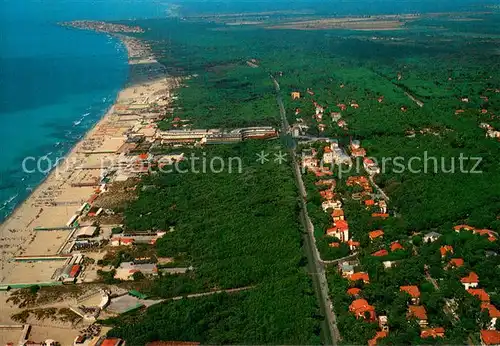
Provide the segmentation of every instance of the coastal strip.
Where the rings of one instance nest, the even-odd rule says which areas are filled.
[[[133,133],[144,138],[155,132],[155,124],[169,106],[171,90],[180,84],[180,79],[168,77],[164,66],[156,61],[148,44],[125,34],[142,32],[140,28],[98,22],[79,21],[72,23],[61,23],[65,26],[81,29],[88,29],[113,35],[119,39],[127,49],[130,71],[127,85],[118,95],[115,103],[101,119],[68,154],[33,192],[0,226],[1,253],[0,274],[0,283],[33,283],[46,281],[53,271],[52,266],[45,264],[21,264],[10,261],[17,256],[57,255],[64,246],[71,233],[67,229],[72,223],[85,205],[90,206],[95,196],[103,191],[102,179],[106,168],[104,162],[116,162],[130,142],[129,134]],[[48,230],[43,233],[37,230]]]

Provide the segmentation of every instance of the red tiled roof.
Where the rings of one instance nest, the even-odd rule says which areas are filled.
[[[469,275],[461,279],[461,282],[464,283],[478,283],[479,281],[478,275],[474,272],[470,272]]]
[[[348,243],[349,246],[358,247],[360,246],[360,243],[356,241],[349,240]]]
[[[467,225],[456,225],[458,226],[454,226],[454,230],[457,231],[466,230],[471,231],[475,229],[474,227]]]
[[[482,303],[481,306],[482,310],[483,309],[489,310],[488,311],[490,318],[500,318],[500,312],[493,304],[489,303]]]
[[[347,222],[348,221],[343,220],[339,220],[335,222],[335,224],[336,228],[342,231],[343,230],[348,230],[349,226]]]
[[[115,338],[106,338],[101,344],[101,346],[114,346],[118,345],[121,341],[121,339]]]
[[[467,292],[481,300],[483,302],[489,302],[490,300],[490,298],[487,292],[483,289],[468,289]]]
[[[369,276],[368,273],[362,272],[357,272],[359,273],[355,273],[351,275],[350,274],[349,280],[352,281],[356,281],[361,280],[368,284],[369,280]]]
[[[410,285],[412,286],[400,286],[400,291],[407,292],[411,297],[416,298],[420,297],[420,292],[418,287],[414,285]]]
[[[383,249],[381,250],[380,250],[372,254],[372,256],[379,257],[387,256],[388,255],[388,251],[384,249]]]
[[[376,346],[378,338],[379,339],[381,339],[387,337],[388,333],[389,332],[383,331],[378,331],[375,336],[375,337],[369,340],[368,343],[369,346]]]
[[[369,236],[371,240],[375,239],[384,235],[384,234],[383,230],[376,230],[371,232],[370,231]]]
[[[442,257],[445,257],[448,252],[454,254],[453,247],[448,245],[445,245],[440,247],[440,252]]]
[[[361,289],[357,288],[351,288],[349,289],[348,289],[346,293],[349,295],[353,296],[358,295],[361,291]]]
[[[344,212],[343,209],[334,209],[331,215],[333,217],[337,217],[344,216]]]
[[[425,307],[420,305],[420,306],[415,305],[411,305],[409,306],[408,317],[414,317],[418,319],[419,320],[427,320],[427,316]]]
[[[391,251],[402,250],[404,249],[402,245],[398,242],[393,242],[390,246]]]
[[[365,314],[367,311],[370,315],[371,320],[375,317],[375,308],[368,303],[365,299],[357,299],[353,301],[349,307],[349,311],[353,313],[357,316],[360,316],[365,317]]]
[[[482,342],[487,345],[496,345],[500,344],[500,331],[494,330],[481,330],[480,334]]]
[[[389,216],[389,214],[379,213],[373,213],[372,216],[373,217],[388,218]]]
[[[450,265],[458,268],[459,267],[463,266],[464,264],[464,260],[461,258],[452,258],[449,263]]]
[[[435,328],[431,328],[423,329],[421,332],[420,337],[423,338],[434,337],[432,338],[440,337],[444,337],[445,329],[441,327],[437,327]]]
[[[372,199],[368,199],[370,200],[365,200],[364,203],[366,206],[373,206],[375,203],[376,202]]]

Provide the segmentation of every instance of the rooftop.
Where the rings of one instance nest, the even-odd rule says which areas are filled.
[[[411,305],[409,306],[408,317],[414,317],[418,319],[419,320],[427,320],[427,316],[425,307],[420,305]]]
[[[402,286],[400,287],[400,291],[408,293],[411,297],[416,298],[420,297],[420,292],[418,287],[414,285],[409,285],[411,286]]]

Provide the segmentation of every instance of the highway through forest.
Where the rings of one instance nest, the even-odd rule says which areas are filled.
[[[340,334],[336,322],[336,318],[330,298],[328,284],[323,263],[316,245],[316,240],[314,234],[314,227],[308,215],[306,203],[307,193],[302,178],[300,167],[296,159],[295,144],[289,133],[289,126],[279,84],[274,75],[269,75],[274,83],[277,96],[277,101],[280,111],[282,126],[282,137],[286,143],[289,154],[292,160],[292,164],[301,202],[301,220],[306,231],[304,235],[304,244],[308,261],[308,271],[311,276],[318,300],[319,300],[320,310],[325,319],[324,333],[327,340],[324,340],[325,344],[337,345],[340,338]]]

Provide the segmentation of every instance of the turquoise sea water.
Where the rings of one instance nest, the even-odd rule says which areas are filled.
[[[125,48],[117,40],[105,35],[58,26],[57,22],[79,19],[92,19],[111,20],[165,16],[166,5],[152,0],[106,0],[100,1],[82,0],[78,1],[48,0],[37,1],[31,0],[0,0],[0,222],[46,177],[42,172],[24,173],[22,164],[25,157],[33,157],[37,160],[45,155],[54,163],[58,157],[63,157],[88,129],[93,126],[111,105],[126,80],[128,71]],[[41,160],[43,170],[48,166],[48,160]],[[34,169],[34,160],[25,168]]]

